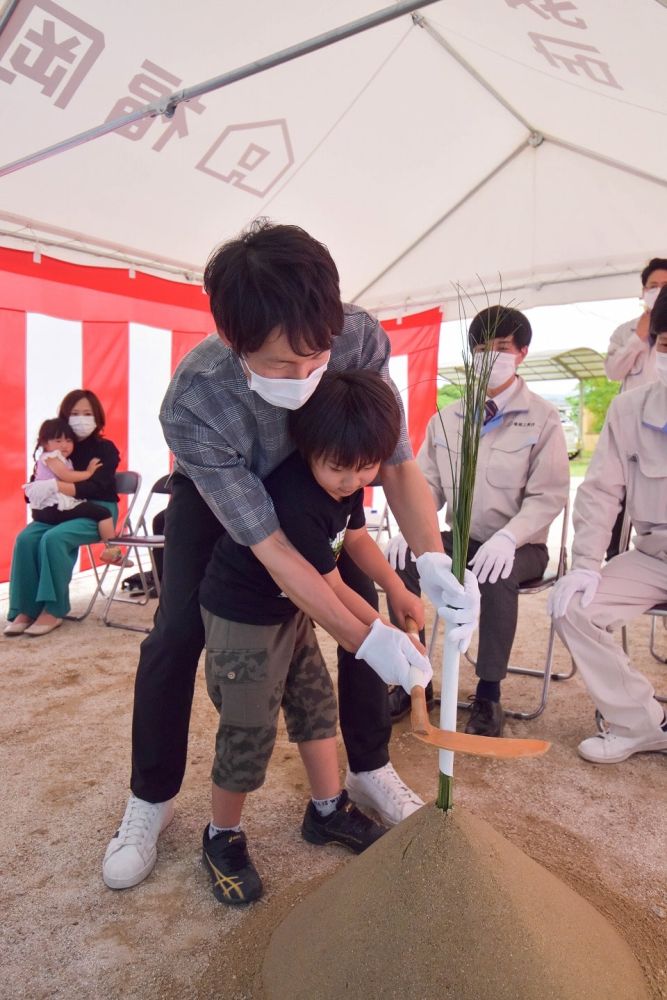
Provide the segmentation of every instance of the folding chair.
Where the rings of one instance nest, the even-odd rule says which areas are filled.
[[[656,628],[658,617],[667,625],[667,602],[657,604],[643,613],[652,617],[649,639],[649,650],[654,659],[660,663],[667,664],[667,657],[660,655],[656,648]],[[619,552],[624,552],[629,549],[632,529],[632,523],[626,511],[621,530],[619,541]],[[628,647],[628,633],[627,626],[623,625],[621,629],[622,646],[625,653],[629,656]],[[663,703],[667,703],[667,696],[660,696],[656,692],[655,696],[657,700]]]
[[[649,642],[649,650],[654,659],[663,664],[667,664],[667,656],[660,655],[656,650],[656,627],[657,621],[660,617],[667,629],[667,602],[656,605],[644,613],[651,616],[651,628]],[[661,702],[667,702],[667,697],[656,696]]]
[[[107,598],[102,619],[108,627],[148,633],[152,630],[148,627],[140,626],[111,619],[111,611],[113,603],[121,603],[144,606],[150,598],[150,588],[141,559],[141,550],[146,551],[149,556],[155,588],[159,599],[160,589],[160,582],[155,562],[154,553],[156,549],[163,549],[165,544],[165,536],[148,534],[147,517],[149,506],[156,495],[169,495],[171,491],[171,475],[165,475],[156,481],[149,493],[138,517],[136,530],[121,531],[111,542],[126,547],[121,563],[115,568],[117,572],[110,592]],[[137,598],[126,597],[117,594],[123,571],[130,563],[130,556],[134,552],[144,594]]]
[[[554,620],[549,617],[549,628],[544,666],[540,669],[508,665],[508,672],[517,674],[542,678],[542,684],[540,700],[536,708],[531,711],[520,711],[509,709],[504,709],[506,715],[517,719],[530,720],[540,716],[546,707],[550,680],[568,680],[576,673],[576,667],[573,661],[570,671],[566,673],[552,672],[553,656],[556,634]],[[557,566],[555,572],[546,572],[542,578],[527,581],[519,587],[519,596],[522,597],[540,593],[552,587],[567,572],[567,536],[569,520],[569,498],[561,514],[562,524]],[[439,619],[436,617],[429,645],[429,658],[432,658],[436,642]],[[470,710],[471,701],[460,701],[457,707]],[[465,653],[466,659],[475,667],[476,662],[469,653]]]
[[[383,534],[387,534],[387,539],[391,538],[392,534],[392,529],[389,514],[389,506],[387,502],[382,488],[378,486],[372,486],[372,501],[370,507],[364,507],[364,512],[366,520],[366,529],[375,539],[380,545],[380,539]]]
[[[120,523],[120,533],[125,531],[132,532],[131,516],[141,487],[141,475],[132,471],[122,471],[115,474],[115,486],[117,494],[128,497],[128,504],[126,512]],[[92,566],[96,581],[95,589],[85,610],[82,615],[67,615],[67,620],[76,621],[83,621],[90,613],[99,595],[104,596],[103,584],[111,565],[106,563],[101,573],[96,564],[92,544],[87,544],[85,548],[87,552]]]

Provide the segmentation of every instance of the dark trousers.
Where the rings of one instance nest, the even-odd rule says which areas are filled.
[[[32,518],[36,522],[56,525],[80,518],[90,519],[98,523],[103,520],[110,519],[112,515],[108,508],[90,501],[83,501],[75,507],[61,512],[56,506],[32,510]]]
[[[476,673],[479,678],[489,681],[501,681],[506,675],[512,646],[516,630],[518,615],[518,592],[520,584],[542,577],[548,563],[548,551],[546,545],[528,544],[517,548],[512,570],[509,576],[492,584],[488,582],[480,585],[481,598],[478,652]],[[398,574],[411,592],[417,595],[421,594],[416,566],[407,552],[405,571],[398,570]],[[442,532],[442,539],[446,553],[452,555],[452,536],[450,532]],[[467,556],[469,561],[481,546],[481,542],[470,539]],[[395,622],[391,608],[390,619]]]
[[[160,600],[152,631],[142,644],[136,680],[132,734],[132,791],[140,798],[154,802],[166,801],[177,794],[185,772],[189,725],[197,666],[204,643],[204,628],[200,612],[198,592],[213,546],[224,530],[188,478],[176,473],[166,515],[164,561]],[[386,686],[368,665],[355,659],[353,654],[339,650],[339,701],[340,723],[351,769],[372,770],[388,762],[388,746],[391,730]],[[343,553],[338,566],[347,584],[378,606],[374,586]]]

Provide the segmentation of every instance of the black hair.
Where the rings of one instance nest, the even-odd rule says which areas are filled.
[[[46,419],[41,425],[38,432],[36,444],[33,454],[33,459],[36,459],[36,455],[39,448],[43,448],[49,440],[64,437],[76,444],[76,437],[68,422],[60,417]]]
[[[95,393],[87,389],[77,389],[69,392],[63,399],[60,405],[58,416],[66,421],[68,421],[74,406],[85,398],[90,404],[91,408],[96,424],[95,436],[99,435],[104,428],[106,421],[105,412],[99,399]]]
[[[468,342],[471,350],[478,346],[483,346],[493,339],[502,339],[511,337],[514,344],[518,349],[528,347],[532,338],[532,329],[529,321],[523,313],[515,309],[498,305],[486,308],[478,313],[471,322],[468,334]]]
[[[667,259],[655,257],[651,259],[641,273],[641,277],[642,287],[645,288],[652,273],[657,270],[663,270],[667,271]]]
[[[655,303],[650,313],[649,340],[652,345],[656,343],[657,335],[667,333],[667,285],[660,290]]]
[[[303,356],[328,350],[334,337],[342,331],[344,317],[337,268],[327,248],[298,226],[274,224],[261,218],[239,236],[216,249],[208,260],[204,274],[204,285],[218,332],[223,335],[237,354],[251,353],[260,349],[273,329],[280,327],[294,352]]]
[[[289,429],[296,447],[307,462],[325,458],[343,468],[359,468],[389,459],[395,450],[400,435],[402,411],[392,387],[376,372],[368,370],[349,370],[342,372],[326,372],[314,393],[303,406],[289,413]]]

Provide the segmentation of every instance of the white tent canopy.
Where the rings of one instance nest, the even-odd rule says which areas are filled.
[[[500,284],[520,307],[638,294],[638,272],[649,256],[666,253],[667,188],[664,63],[667,11],[658,0],[449,0],[422,6],[419,11],[178,105],[172,119],[151,117],[3,176],[0,170],[0,243],[82,260],[80,252],[114,257],[125,265],[198,278],[211,248],[260,215],[301,225],[329,246],[340,268],[344,295],[384,315],[444,304],[454,314],[457,282],[473,295],[483,287],[494,297]],[[0,42],[2,166],[151,103],[381,9],[382,0],[245,0],[240,5],[216,0],[61,0],[6,2]]]
[[[530,352],[521,364],[520,373],[524,381],[545,381],[574,379],[578,380],[605,377],[604,356],[590,348],[582,347],[563,351]],[[458,366],[450,366],[439,369],[439,376],[454,384],[463,384],[465,371],[463,365]]]

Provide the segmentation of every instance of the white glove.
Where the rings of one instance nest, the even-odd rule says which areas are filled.
[[[469,569],[465,571],[464,582],[462,586],[451,571],[451,559],[443,553],[428,552],[420,556],[416,561],[421,587],[436,608],[439,616],[448,623],[448,638],[457,644],[460,652],[464,653],[468,649],[479,618],[480,597],[477,579]]]
[[[468,564],[481,585],[488,581],[493,584],[500,578],[505,579],[510,575],[514,562],[516,547],[516,538],[508,529],[501,529],[491,536],[487,541],[482,544]]]
[[[386,545],[384,549],[384,553],[385,557],[393,569],[405,570],[406,555],[408,550],[408,543],[401,533],[391,538]],[[411,552],[411,560],[415,562],[415,556]]]
[[[547,603],[547,611],[553,618],[559,618],[564,615],[571,599],[575,593],[582,592],[581,607],[584,608],[591,604],[598,589],[601,579],[601,574],[596,571],[585,569],[572,569],[557,581],[550,590]]]
[[[39,480],[23,484],[23,488],[30,504],[37,509],[41,509],[50,506],[56,506],[58,501],[57,479],[49,479],[47,480]]]
[[[415,683],[425,687],[434,675],[429,660],[419,652],[409,638],[403,632],[385,625],[380,619],[376,619],[364,641],[356,652],[355,659],[365,660],[386,684],[401,685],[409,695]]]

